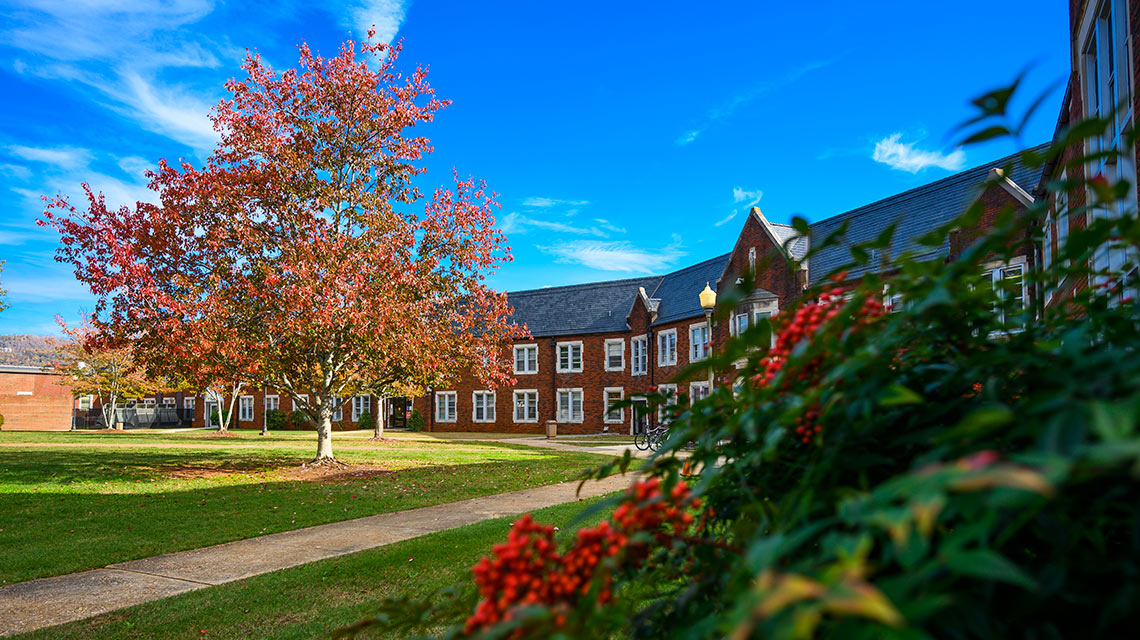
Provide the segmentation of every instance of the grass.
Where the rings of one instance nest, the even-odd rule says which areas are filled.
[[[386,597],[430,595],[441,587],[470,579],[470,567],[494,545],[506,540],[510,518],[500,518],[432,534],[356,554],[334,558],[201,590],[21,636],[28,639],[55,639],[213,638],[284,639],[321,637],[372,615],[376,602]],[[566,544],[579,526],[589,526],[601,520],[605,513],[596,513],[571,527],[567,526],[585,507],[599,499],[560,505],[533,512],[540,521],[560,526],[559,541]]]
[[[396,439],[382,442],[333,438],[337,457],[353,466],[341,473],[304,470],[298,465],[313,455],[313,437],[240,435],[232,438],[211,437],[198,432],[175,434],[34,434],[2,432],[0,442],[0,542],[4,560],[0,565],[0,584],[78,571],[134,559],[379,513],[398,511],[572,480],[583,469],[608,459],[601,456],[469,440]]]

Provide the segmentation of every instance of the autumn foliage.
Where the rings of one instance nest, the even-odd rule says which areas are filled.
[[[511,339],[525,334],[525,328],[512,325],[505,295],[492,290],[485,281],[511,254],[495,224],[496,196],[480,180],[452,175],[426,196],[419,191],[426,169],[419,163],[434,147],[418,130],[449,103],[436,97],[422,66],[405,74],[398,69],[400,46],[350,41],[334,57],[323,57],[301,44],[297,68],[278,72],[252,53],[243,64],[245,77],[227,82],[229,94],[210,114],[220,141],[203,166],[162,160],[149,176],[155,200],[115,209],[86,184],[86,207],[78,208],[62,195],[50,200],[42,221],[62,234],[57,259],[70,264],[98,299],[93,325],[103,336],[132,341],[139,356],[153,369],[184,378],[197,387],[270,387],[291,398],[318,428],[318,459],[331,459],[330,418],[338,403],[353,395],[440,384],[464,370],[472,370],[492,388],[510,381],[509,360],[498,355]]]

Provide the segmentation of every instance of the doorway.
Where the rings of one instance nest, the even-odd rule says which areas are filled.
[[[636,435],[647,431],[649,424],[649,417],[648,400],[643,397],[636,397],[631,399],[631,435]]]

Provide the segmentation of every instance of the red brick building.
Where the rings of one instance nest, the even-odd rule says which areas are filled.
[[[432,389],[414,402],[430,431],[542,432],[544,421],[556,420],[560,433],[633,432],[658,420],[660,416],[609,407],[618,400],[636,401],[653,389],[697,399],[708,392],[708,381],[699,371],[690,379],[676,379],[679,372],[708,354],[707,323],[697,297],[706,284],[721,292],[733,286],[747,269],[756,273],[755,289],[740,301],[728,322],[720,321],[712,328],[716,344],[762,317],[775,315],[801,297],[807,289],[850,260],[848,246],[875,238],[890,224],[898,225],[890,256],[918,248],[917,238],[963,213],[974,202],[980,199],[985,213],[977,228],[957,230],[943,246],[920,255],[918,259],[951,260],[992,225],[998,213],[1009,207],[1022,210],[1035,199],[1025,190],[1039,184],[1040,172],[1020,165],[1011,156],[812,224],[810,237],[802,238],[789,226],[772,223],[753,207],[730,253],[664,275],[507,293],[517,322],[526,323],[534,338],[512,345],[506,355],[514,365],[515,386],[489,390],[468,376],[446,389]],[[1033,297],[1022,278],[1034,265],[1035,248],[1028,236],[1016,243],[1013,260],[986,265],[986,274],[1019,288],[1021,301],[1028,308]],[[811,245],[847,223],[846,239],[800,263]],[[854,279],[882,262],[873,258],[866,268],[849,273]],[[984,186],[990,176],[999,178],[994,185]]]
[[[1140,30],[1140,0],[1069,0],[1071,73],[1056,128],[1059,137],[1073,124],[1089,118],[1104,118],[1110,123],[1104,135],[1087,139],[1068,148],[1062,156],[1046,167],[1036,193],[1049,196],[1049,213],[1043,224],[1044,240],[1040,248],[1040,259],[1044,266],[1051,265],[1073,231],[1085,228],[1091,219],[1115,217],[1126,211],[1135,213],[1137,202],[1137,163],[1140,159],[1140,149],[1125,149],[1140,103],[1136,92],[1140,54],[1135,45],[1135,36]],[[1065,299],[1089,286],[1113,280],[1124,284],[1114,292],[1121,299],[1137,297],[1137,257],[1135,248],[1119,248],[1106,245],[1096,251],[1085,269],[1049,285],[1042,294],[1046,310],[1060,306]],[[1127,198],[1110,208],[1083,209],[1089,202],[1083,189],[1054,193],[1045,187],[1049,181],[1079,180],[1099,174],[1112,183],[1124,180],[1131,184]],[[1125,150],[1121,158],[1103,157],[1069,166],[1074,159],[1110,150]]]
[[[74,399],[70,389],[57,383],[58,377],[55,373],[43,370],[39,367],[0,366],[0,414],[3,418],[2,430],[67,430],[71,428]]]

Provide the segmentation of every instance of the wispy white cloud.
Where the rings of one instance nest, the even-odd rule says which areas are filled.
[[[714,226],[718,227],[722,226],[726,224],[735,218],[738,214],[739,209],[734,209],[731,213],[724,218],[714,223]]]
[[[739,94],[722,104],[709,109],[701,124],[688,130],[676,139],[676,144],[683,146],[695,142],[706,129],[718,120],[731,116],[741,107],[765,95],[769,94],[793,83],[809,73],[832,64],[833,60],[821,60],[806,64],[788,71]]]
[[[585,200],[578,200],[556,199],[545,197],[528,197],[522,201],[522,206],[533,208],[549,208],[561,206],[583,206],[590,203]]]
[[[966,159],[964,151],[960,148],[948,153],[923,150],[915,148],[915,143],[905,143],[901,142],[902,133],[894,133],[877,142],[872,155],[873,160],[887,165],[895,169],[915,173],[930,167],[937,167],[949,170],[958,170],[964,168]]]
[[[406,17],[406,8],[409,3],[401,0],[358,0],[349,3],[342,19],[343,25],[353,31],[353,36],[359,39],[364,39],[368,30],[375,27],[376,33],[376,39],[390,45],[395,39]]]
[[[680,237],[675,235],[671,244],[658,249],[648,249],[637,246],[627,241],[602,241],[582,240],[560,243],[556,245],[538,245],[540,250],[554,257],[556,262],[578,264],[601,271],[636,273],[658,273],[673,268],[686,254],[681,246]]]
[[[614,233],[621,234],[627,233],[627,229],[623,227],[618,227],[607,220],[600,218],[596,218],[595,222],[599,224],[600,228]]]
[[[510,212],[499,221],[499,228],[505,233],[525,233],[532,229],[576,235],[591,235],[604,238],[609,236],[600,226],[579,226],[559,221],[534,218],[521,215],[516,212]]]
[[[218,137],[208,116],[211,105],[204,99],[180,87],[164,86],[147,80],[137,73],[130,72],[124,76],[124,86],[128,94],[125,101],[132,105],[140,123],[149,130],[170,137],[196,149],[207,150],[212,148]]]
[[[15,145],[7,147],[8,152],[15,157],[33,162],[46,164],[65,169],[73,169],[87,166],[92,158],[91,152],[86,149],[71,147],[62,147],[46,148]]]
[[[760,190],[747,190],[740,187],[733,187],[733,201],[736,203],[746,203],[742,206],[749,207],[758,203],[763,198],[763,192]]]

